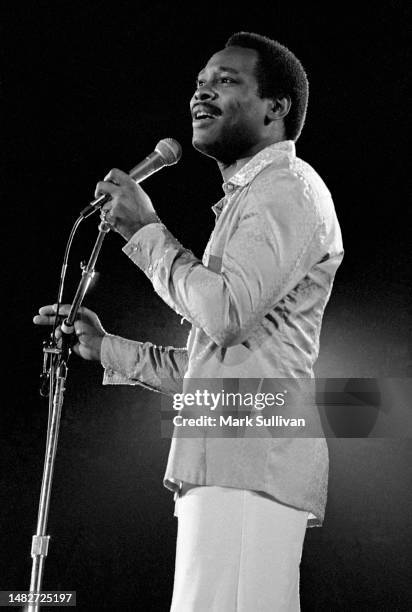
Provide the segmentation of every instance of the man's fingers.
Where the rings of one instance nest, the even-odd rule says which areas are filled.
[[[108,181],[118,185],[121,185],[130,180],[131,177],[125,172],[119,169],[115,168],[114,168],[104,177],[104,181]]]
[[[54,322],[54,316],[42,315],[35,315],[32,322],[38,325],[52,325]]]
[[[46,305],[39,308],[39,314],[42,315],[53,315],[56,313],[57,309],[57,304],[53,304],[51,305]],[[67,304],[62,304],[59,308],[59,314],[66,315],[68,315],[70,311],[71,305]]]
[[[38,311],[40,315],[51,315],[55,314],[56,310],[56,309],[55,305],[45,305],[47,306],[42,306]]]
[[[102,195],[109,194],[113,196],[119,193],[119,187],[116,185],[108,181],[101,181],[97,183],[94,195],[96,199]]]
[[[80,351],[80,346],[78,343],[76,344],[72,347],[72,350],[76,355],[81,356]]]
[[[40,325],[54,325],[55,317],[57,309],[57,304],[43,306],[39,310],[39,314],[34,317],[33,320],[34,323]],[[71,309],[71,304],[62,304],[59,308],[59,319],[66,317],[69,313]],[[82,314],[86,314],[87,309],[80,307],[78,311],[78,317],[80,318]]]

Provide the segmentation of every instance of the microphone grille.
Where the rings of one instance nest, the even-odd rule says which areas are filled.
[[[181,146],[178,141],[172,138],[167,138],[159,141],[156,146],[155,150],[164,160],[166,165],[172,165],[176,163],[180,160],[182,154],[182,150]]]

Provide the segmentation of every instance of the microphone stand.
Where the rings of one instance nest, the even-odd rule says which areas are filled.
[[[46,556],[47,556],[50,537],[46,533],[52,482],[64,396],[65,387],[68,371],[68,361],[70,356],[76,316],[95,272],[95,265],[105,237],[111,228],[103,216],[98,228],[99,232],[88,263],[82,267],[82,275],[68,316],[62,325],[62,344],[59,349],[52,340],[49,346],[44,346],[44,362],[43,371],[47,369],[45,364],[49,361],[49,406],[51,410],[51,418],[49,418],[43,474],[38,510],[38,514],[36,534],[33,535],[31,548],[32,566],[30,586],[30,593],[41,593],[42,581]],[[28,604],[28,612],[38,612],[40,606],[38,602]],[[36,600],[38,598],[34,597],[30,599]]]

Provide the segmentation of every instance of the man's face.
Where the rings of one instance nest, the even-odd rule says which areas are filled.
[[[193,130],[193,146],[199,151],[224,163],[230,163],[242,157],[247,157],[250,151],[266,136],[265,121],[268,100],[260,98],[258,94],[258,85],[255,74],[255,68],[258,57],[256,50],[238,47],[229,47],[214,54],[198,75],[196,91],[190,102]]]

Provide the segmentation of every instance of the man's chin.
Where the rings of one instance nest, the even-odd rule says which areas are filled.
[[[215,148],[213,143],[207,141],[207,139],[200,137],[193,133],[192,141],[192,145],[195,149],[203,154],[211,157],[215,157],[214,152],[215,154]]]

